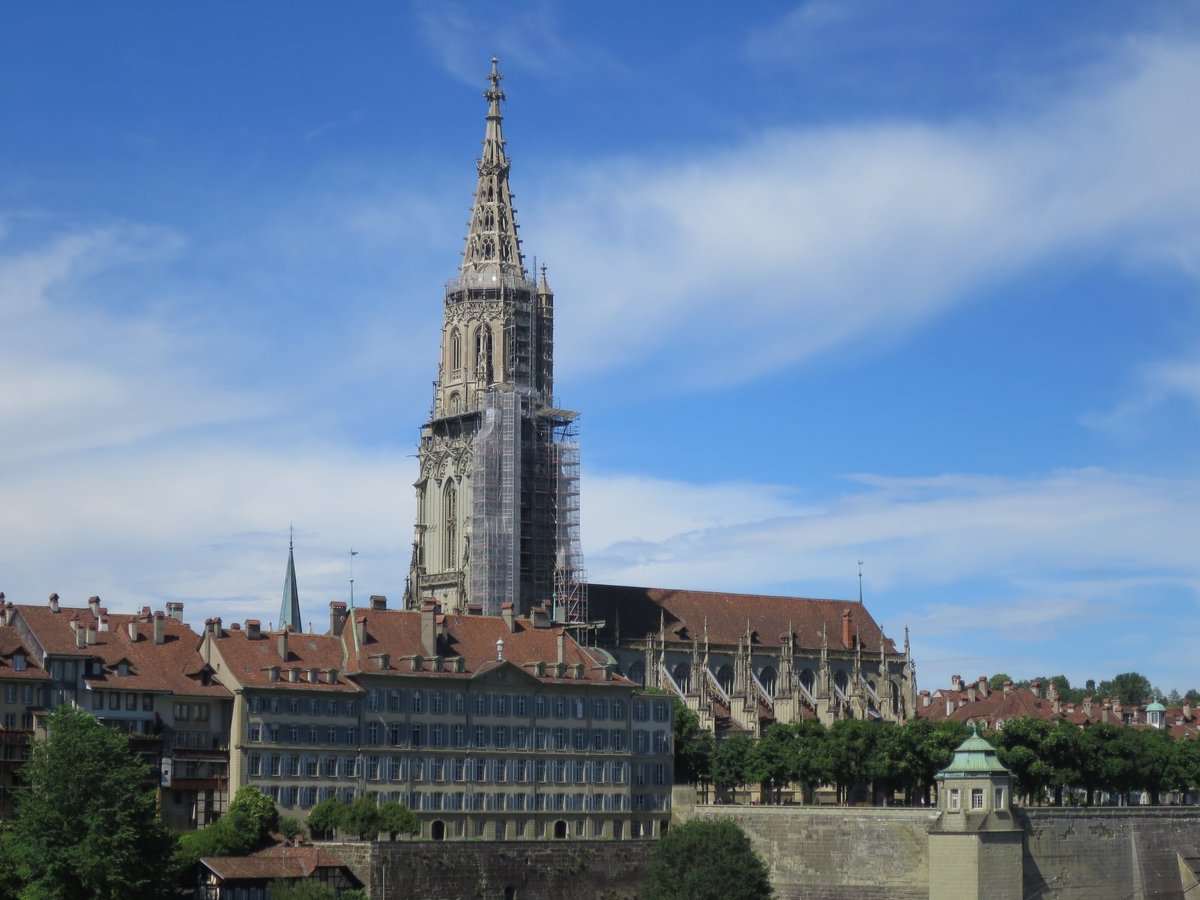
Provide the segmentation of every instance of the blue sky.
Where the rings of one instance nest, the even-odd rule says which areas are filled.
[[[584,451],[583,543],[592,581],[855,598],[859,559],[868,608],[897,639],[909,625],[922,687],[1004,670],[1017,677],[1064,672],[1075,683],[1137,669],[1163,690],[1198,686],[1200,314],[1200,3],[815,2],[797,3],[579,4],[356,3],[6,3],[0,6],[0,590],[19,603],[100,595],[113,610],[184,600],[187,620],[276,618],[292,523],[303,608],[320,630],[329,600],[345,598],[354,546],[356,592],[400,598],[410,550],[416,432],[429,410],[443,282],[456,273],[474,182],[490,56],[499,55],[508,98],[505,123],[525,254],[546,263],[556,293],[558,403],[579,410]]]

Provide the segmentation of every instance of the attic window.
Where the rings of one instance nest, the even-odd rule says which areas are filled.
[[[272,682],[278,682],[280,675],[280,670],[278,666],[273,666],[269,668],[269,680]]]
[[[123,660],[118,663],[117,670],[117,674],[121,677],[125,677],[130,674],[128,661]]]
[[[27,665],[27,661],[25,653],[21,651],[15,651],[12,656],[12,666],[15,671],[24,671]]]

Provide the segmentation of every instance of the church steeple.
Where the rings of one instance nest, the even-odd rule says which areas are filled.
[[[302,627],[293,550],[293,540],[290,534],[289,539],[289,551],[279,621],[279,630],[290,629],[297,632],[302,632]]]
[[[506,155],[502,126],[501,102],[506,98],[500,87],[501,76],[498,70],[498,59],[493,56],[489,89],[483,94],[489,103],[481,157],[477,161],[478,183],[461,268],[462,275],[503,274],[525,278],[525,272],[516,225],[509,180],[510,165]]]

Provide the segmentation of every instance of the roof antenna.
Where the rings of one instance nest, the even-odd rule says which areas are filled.
[[[863,560],[858,560],[859,602],[861,606],[863,601],[862,572]]]
[[[358,552],[352,548],[349,550],[350,564],[350,576],[349,580],[350,590],[350,608],[354,610],[354,557],[358,555]]]

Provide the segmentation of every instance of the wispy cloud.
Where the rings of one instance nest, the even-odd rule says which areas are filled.
[[[736,147],[666,163],[600,163],[542,180],[533,229],[549,236],[540,246],[557,273],[556,288],[573,302],[562,306],[564,357],[580,360],[585,373],[630,366],[683,346],[706,365],[686,371],[687,382],[700,385],[754,378],[856,340],[902,333],[1035,266],[1082,251],[1121,254],[1127,246],[1168,245],[1200,226],[1200,170],[1191,162],[1200,151],[1200,121],[1190,112],[1200,84],[1200,53],[1192,42],[1143,41],[1132,45],[1072,94],[1014,114],[942,125],[915,121],[815,129],[782,129]],[[602,264],[606,278],[590,276]]]

